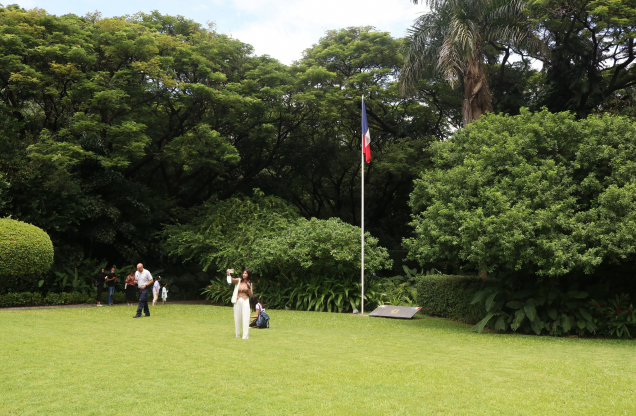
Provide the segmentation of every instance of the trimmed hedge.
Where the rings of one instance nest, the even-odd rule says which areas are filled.
[[[418,276],[419,281],[417,285],[417,304],[422,308],[421,312],[427,315],[442,317],[469,324],[476,324],[486,315],[482,304],[471,305],[470,303],[477,291],[490,287],[499,287],[499,282],[474,276],[438,275]]]
[[[0,221],[0,276],[16,276],[21,275],[47,272],[53,263],[53,255],[54,257],[53,245],[48,234],[38,227],[26,223],[3,217]]]
[[[96,293],[88,294],[74,292],[68,293],[49,293],[44,297],[38,293],[23,292],[25,293],[11,293],[0,296],[0,307],[16,307],[39,306],[52,306],[78,304],[89,304],[96,303]],[[125,292],[115,292],[113,299],[113,303],[125,303]],[[106,304],[108,297],[107,293],[102,293],[102,303]]]

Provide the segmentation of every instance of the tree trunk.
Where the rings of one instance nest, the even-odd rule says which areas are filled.
[[[464,80],[465,98],[463,106],[463,120],[465,126],[474,120],[479,119],[481,115],[488,111],[492,111],[492,99],[483,67],[479,58],[472,58],[469,62],[464,72]]]

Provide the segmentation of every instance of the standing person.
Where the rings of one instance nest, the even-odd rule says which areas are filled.
[[[168,292],[167,288],[167,284],[168,283],[164,284],[161,292],[162,304],[164,306],[167,299],[167,292]]]
[[[234,304],[234,312],[235,328],[236,338],[240,337],[241,322],[243,329],[243,339],[249,339],[249,325],[250,311],[249,298],[253,295],[253,291],[251,279],[251,272],[248,268],[244,270],[241,278],[232,278],[230,268],[226,272],[229,279],[230,277],[235,286],[231,302]]]
[[[127,305],[133,305],[136,299],[135,298],[136,282],[134,269],[131,269],[126,279],[125,284],[125,289]]]
[[[155,306],[159,295],[160,289],[160,283],[161,277],[159,276],[158,275],[157,280],[154,281],[153,290],[153,299],[152,306]]]
[[[149,287],[154,281],[149,271],[143,268],[143,264],[139,263],[137,266],[137,271],[135,275],[137,282],[138,288],[140,289],[139,300],[139,304],[138,309],[136,315],[132,318],[137,318],[141,317],[141,312],[144,311],[146,317],[149,317],[150,315],[147,298]]]
[[[101,303],[101,299],[103,290],[103,286],[106,279],[105,269],[101,268],[99,272],[97,274],[95,278],[95,285],[97,289],[97,296],[96,298],[97,306],[102,306]]]
[[[115,285],[117,280],[116,271],[116,267],[114,266],[112,267],[111,268],[110,275],[106,277],[106,281],[108,289],[108,305],[112,307],[113,301],[113,297],[115,289]]]

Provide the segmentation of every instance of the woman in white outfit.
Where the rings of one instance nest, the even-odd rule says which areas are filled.
[[[228,280],[230,279],[235,285],[232,301],[234,305],[234,312],[235,328],[236,338],[240,337],[240,328],[242,323],[243,331],[242,339],[248,339],[249,335],[250,304],[249,299],[253,294],[253,289],[251,281],[251,272],[249,269],[245,269],[242,274],[242,278],[232,278],[229,269],[227,271]]]

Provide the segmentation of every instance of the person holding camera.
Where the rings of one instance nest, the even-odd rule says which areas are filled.
[[[250,308],[249,298],[253,295],[253,289],[251,279],[251,272],[248,268],[244,270],[241,278],[231,278],[232,268],[226,271],[228,279],[232,281],[235,285],[235,287],[232,298],[232,302],[234,305],[235,332],[238,339],[241,335],[240,331],[242,323],[243,330],[242,339],[249,339],[249,330]]]

